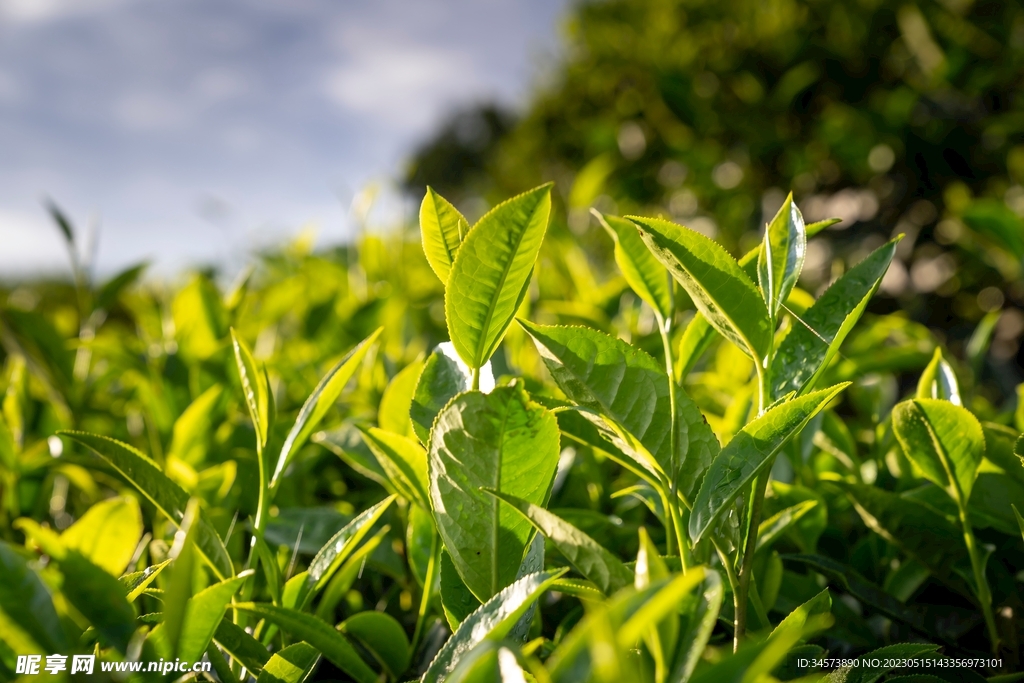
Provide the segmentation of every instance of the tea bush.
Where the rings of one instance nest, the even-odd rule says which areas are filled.
[[[0,431],[0,677],[9,681],[26,672],[26,655],[94,655],[100,677],[178,680],[183,670],[131,673],[131,662],[207,662],[220,681],[596,681],[910,680],[979,680],[1013,671],[1019,664],[1024,478],[1023,414],[1002,413],[976,395],[975,371],[992,329],[978,331],[965,358],[954,358],[921,326],[900,315],[864,314],[897,250],[899,236],[850,265],[816,298],[799,286],[808,239],[833,221],[806,224],[791,196],[768,224],[760,245],[740,258],[696,231],[660,218],[595,214],[613,246],[616,273],[591,263],[557,221],[550,231],[550,184],[500,203],[472,226],[453,205],[429,188],[419,213],[422,245],[402,234],[363,237],[356,247],[315,255],[304,242],[268,255],[225,292],[202,273],[178,289],[138,283],[140,266],[97,286],[77,264],[75,285],[24,285],[7,292],[2,321],[4,395]],[[74,231],[59,218],[73,248]]]

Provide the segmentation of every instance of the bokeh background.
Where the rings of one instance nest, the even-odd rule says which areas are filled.
[[[1010,401],[1021,376],[1024,288],[1024,8],[1012,1],[603,0],[590,2],[433,0],[425,2],[145,2],[141,0],[2,0],[0,12],[0,273],[6,281],[69,273],[63,241],[43,205],[51,197],[77,226],[79,256],[99,277],[148,259],[150,277],[175,278],[188,266],[204,266],[228,278],[262,250],[311,228],[321,248],[352,242],[362,231],[415,231],[415,208],[427,183],[455,202],[472,219],[501,198],[550,179],[557,183],[556,229],[571,233],[592,263],[607,263],[610,245],[587,210],[666,215],[721,240],[737,255],[756,242],[759,229],[791,190],[809,220],[838,216],[844,221],[811,242],[802,286],[817,293],[848,266],[895,234],[907,234],[872,311],[898,311],[932,329],[956,355],[965,356],[981,325],[990,342],[988,377]]]

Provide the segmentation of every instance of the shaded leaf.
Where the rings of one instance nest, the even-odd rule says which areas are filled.
[[[47,652],[66,652],[70,648],[53,604],[49,591],[36,573],[30,569],[25,559],[7,542],[0,540],[0,568],[3,579],[0,583],[0,609],[39,646]]]
[[[402,626],[391,616],[383,612],[365,611],[354,615],[345,620],[338,628],[342,633],[356,640],[371,653],[380,665],[386,669],[390,676],[396,679],[409,667],[411,656],[410,643]]]
[[[615,261],[627,282],[634,292],[664,319],[671,319],[674,309],[671,285],[668,274],[664,267],[653,255],[641,239],[636,227],[631,221],[613,216],[605,216],[595,212],[601,224],[615,242],[614,253]]]
[[[431,429],[438,414],[457,394],[470,390],[472,383],[472,371],[459,357],[450,341],[437,346],[426,360],[416,386],[410,408],[410,416],[415,434],[424,445],[428,443]],[[479,390],[488,394],[494,387],[494,380],[489,361],[481,368]]]
[[[288,646],[272,655],[258,675],[257,683],[302,683],[312,671],[319,659],[320,653],[312,646],[304,642],[299,642]]]
[[[446,283],[456,255],[469,230],[469,223],[453,205],[428,186],[420,208],[419,217],[423,249],[429,265],[442,283]]]

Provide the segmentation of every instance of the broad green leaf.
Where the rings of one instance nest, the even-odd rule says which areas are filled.
[[[346,464],[360,474],[378,483],[390,493],[394,493],[387,475],[366,444],[361,432],[357,427],[350,423],[344,423],[338,427],[327,431],[315,432],[311,439],[314,443],[318,443],[337,455]]]
[[[337,400],[345,386],[358,369],[366,355],[382,332],[383,328],[379,328],[343,357],[320,381],[300,410],[295,422],[288,434],[282,447],[270,481],[271,488],[275,488],[291,457],[305,442],[308,437]]]
[[[409,508],[405,539],[406,543],[406,554],[410,570],[421,587],[426,579],[429,563],[438,543],[436,528],[434,524],[432,512],[428,505],[425,509],[414,505]]]
[[[410,408],[410,416],[415,434],[424,445],[428,443],[432,426],[438,414],[456,395],[471,389],[472,383],[472,370],[461,360],[450,341],[437,346],[425,362],[417,383]],[[489,361],[480,370],[480,392],[489,393],[494,387],[494,379]]]
[[[785,302],[795,286],[801,274],[805,258],[807,236],[803,217],[790,192],[774,217],[767,225],[758,258],[757,270],[760,287],[772,320],[776,319],[780,307]]]
[[[256,431],[258,444],[260,451],[266,446],[270,429],[269,388],[266,381],[266,376],[257,366],[250,350],[243,340],[231,329],[233,351],[246,405],[248,409],[251,421]]]
[[[421,204],[419,216],[423,248],[429,265],[442,283],[446,283],[457,253],[469,230],[469,223],[454,206],[428,186]]]
[[[127,597],[129,602],[134,602],[150,585],[161,572],[170,564],[170,560],[166,560],[158,564],[147,567],[143,570],[123,575],[118,579],[127,592]]]
[[[940,348],[936,347],[933,357],[921,375],[917,387],[916,398],[930,398],[946,400],[958,406],[963,405],[958,382],[953,368],[944,357]]]
[[[396,681],[409,667],[412,654],[409,641],[403,628],[393,617],[383,612],[365,611],[348,618],[338,627],[341,632],[359,642]]]
[[[197,273],[187,286],[178,291],[171,305],[175,335],[178,342],[179,352],[190,362],[206,360],[223,348],[221,340],[227,333],[227,313],[216,285],[207,277]]]
[[[514,580],[534,531],[529,523],[513,510],[503,508],[497,500],[482,492],[480,487],[489,487],[544,505],[548,499],[559,455],[559,437],[556,419],[551,412],[530,400],[520,385],[497,388],[491,393],[467,392],[458,396],[438,415],[430,441],[429,460],[430,499],[439,532],[463,580],[478,599],[485,601]]]
[[[620,560],[582,531],[542,507],[513,495],[485,488],[487,493],[505,502],[525,518],[555,546],[583,576],[592,581],[604,594],[609,595],[633,583],[634,575]]]
[[[514,652],[496,642],[484,641],[460,658],[458,665],[445,679],[445,683],[524,683],[532,678],[528,678],[518,661]]]
[[[378,410],[378,424],[382,429],[405,436],[414,436],[410,419],[410,411],[413,398],[418,382],[424,366],[424,361],[418,360],[409,364],[394,376],[387,386],[382,394]]]
[[[896,436],[906,455],[922,472],[926,478],[945,490],[961,508],[966,509],[985,448],[984,434],[976,418],[966,409],[941,399],[916,399],[898,404],[893,410],[893,426]]]
[[[350,554],[340,566],[328,583],[317,607],[316,614],[321,618],[329,621],[333,619],[337,605],[347,594],[365,566],[364,562],[369,559],[385,537],[390,531],[390,525],[384,524],[375,535],[368,539],[356,550]]]
[[[194,498],[189,500],[179,529],[174,536],[174,542],[167,555],[172,561],[168,571],[170,575],[162,594],[163,610],[161,624],[148,634],[147,641],[153,644],[160,655],[165,658],[173,657],[179,646],[183,632],[189,599],[193,596],[196,583],[196,539],[199,527],[199,507],[198,500]]]
[[[91,449],[115,469],[175,525],[181,525],[189,498],[187,493],[163,473],[157,464],[132,446],[108,437],[76,431],[59,431],[59,435],[65,436]],[[198,549],[219,580],[235,575],[234,570],[226,548],[217,533],[201,515],[197,521],[196,542]]]
[[[933,654],[937,654],[939,646],[927,643],[899,643],[874,650],[861,656],[855,664],[833,670],[824,680],[824,683],[874,683],[882,678],[885,674],[898,668],[898,662],[914,659],[921,659]]]
[[[442,549],[440,557],[439,591],[443,610],[447,621],[453,632],[457,629],[460,623],[481,605],[480,601],[475,597],[462,580],[448,551]]]
[[[784,534],[802,518],[819,504],[817,500],[807,500],[792,506],[788,507],[765,520],[759,525],[756,547],[757,551],[770,548],[774,542]]]
[[[415,439],[386,431],[375,427],[361,429],[364,438],[394,487],[405,499],[429,511],[427,473],[427,456],[425,450]]]
[[[539,572],[525,576],[500,591],[465,619],[437,654],[422,677],[421,683],[439,683],[454,669],[461,657],[485,639],[497,641],[503,639],[529,608],[566,570],[550,572]]]
[[[202,462],[206,455],[206,441],[209,437],[215,415],[214,408],[222,393],[221,387],[215,384],[193,401],[175,422],[168,454],[194,466]]]
[[[284,648],[279,652],[272,655],[258,675],[257,683],[302,683],[312,671],[318,660],[320,655],[316,648],[304,642],[298,642]]]
[[[234,609],[245,611],[274,624],[294,638],[305,641],[318,650],[339,669],[360,683],[376,683],[377,675],[361,658],[345,637],[329,624],[316,617],[296,610],[263,603],[243,602],[233,604]]]
[[[711,464],[697,494],[689,522],[689,533],[694,542],[698,542],[716,519],[728,510],[731,502],[749,487],[754,478],[766,467],[770,467],[774,457],[789,438],[797,434],[810,419],[844,389],[849,383],[844,383],[778,404],[748,424],[732,439]]]
[[[1024,485],[1024,462],[1014,454],[1015,443],[1019,437],[1016,430],[993,423],[984,423],[983,428],[985,439],[985,459],[996,465],[1016,483]]]
[[[0,540],[0,575],[4,576],[0,583],[0,610],[23,632],[47,653],[62,653],[69,651],[69,644],[47,588],[37,574],[31,569],[23,556],[5,541]]]
[[[271,656],[264,646],[243,629],[235,624],[229,618],[222,618],[217,627],[213,640],[232,657],[252,672],[257,673],[265,666]]]
[[[702,590],[693,592],[678,607],[680,614],[680,626],[677,640],[675,661],[669,680],[675,683],[686,683],[700,661],[717,622],[725,591],[719,572],[707,570]]]
[[[698,311],[694,316],[685,329],[679,340],[676,361],[674,368],[676,381],[682,383],[692,370],[700,358],[710,347],[716,337],[716,331],[710,324],[705,316]]]
[[[517,196],[497,206],[481,218],[465,238],[452,266],[445,288],[445,311],[450,338],[460,357],[471,368],[480,368],[488,361],[500,342],[525,296],[536,259],[547,228],[551,205],[549,184]]]
[[[541,356],[556,382],[565,394],[578,405],[606,416],[629,435],[613,437],[613,443],[638,461],[645,469],[665,475],[687,501],[691,500],[704,471],[718,453],[720,445],[703,415],[681,387],[676,388],[677,429],[676,452],[672,451],[671,431],[672,427],[669,379],[657,362],[643,351],[598,331],[583,327],[543,326],[521,321],[522,326],[533,338]]]
[[[911,498],[886,491],[877,487],[840,481],[832,482],[845,493],[868,528],[878,534],[924,566],[942,580],[947,580],[954,575],[954,564],[968,561],[963,545],[962,530],[942,515]]]
[[[118,497],[99,502],[88,509],[85,514],[61,534],[61,541],[66,548],[77,550],[86,558],[114,576],[120,576],[133,556],[144,530],[141,511],[136,500],[130,497]]]
[[[784,618],[773,630],[769,638],[774,639],[782,637],[785,632],[790,631],[798,633],[801,638],[806,634],[808,623],[814,616],[831,615],[832,602],[830,593],[827,588],[813,598],[801,605]]]
[[[604,216],[595,212],[601,224],[615,242],[614,253],[615,261],[627,282],[636,294],[664,319],[671,319],[674,307],[670,279],[665,267],[656,259],[641,239],[636,227],[631,221],[613,216]]]
[[[668,269],[687,292],[699,310],[716,329],[757,362],[765,358],[772,341],[768,311],[756,288],[737,263],[719,244],[695,231],[662,219],[627,217],[638,226],[642,238],[653,253]]]
[[[56,533],[27,518],[16,520],[13,526],[35,541],[41,548],[59,567],[64,579],[61,586],[61,595],[91,623],[106,645],[111,645],[122,653],[126,652],[129,641],[135,629],[135,614],[127,600],[125,588],[115,577],[76,550],[67,548]]]
[[[773,362],[772,398],[777,398],[794,391],[801,393],[811,390],[821,374],[838,352],[841,345],[863,313],[869,301],[879,286],[894,255],[900,236],[876,250],[834,282],[803,315],[794,320],[792,329],[779,346]]]
[[[639,533],[639,549],[634,571],[634,584],[637,589],[642,589],[669,576],[669,571],[664,561],[658,553],[657,549],[651,540],[645,528],[641,527]]]
[[[357,516],[327,542],[314,557],[308,567],[303,600],[297,604],[306,605],[316,591],[322,589],[338,566],[348,557],[380,518],[394,500],[395,496],[389,497],[369,508]]]
[[[180,638],[175,656],[185,661],[199,661],[214,635],[232,597],[250,574],[243,572],[236,577],[220,582],[208,587],[191,597],[187,602]]]

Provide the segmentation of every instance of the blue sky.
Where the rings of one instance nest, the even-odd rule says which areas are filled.
[[[366,184],[395,177],[411,148],[457,106],[493,98],[514,105],[523,101],[555,50],[565,0],[0,0],[0,277],[65,268],[63,247],[42,209],[41,199],[50,195],[71,214],[81,232],[98,223],[97,269],[104,274],[142,259],[151,259],[157,272],[170,274],[192,263],[218,262],[237,267],[254,245],[276,241],[306,226],[316,227],[319,244],[335,243],[352,233],[351,200]],[[387,211],[377,210],[377,222],[388,222]]]

